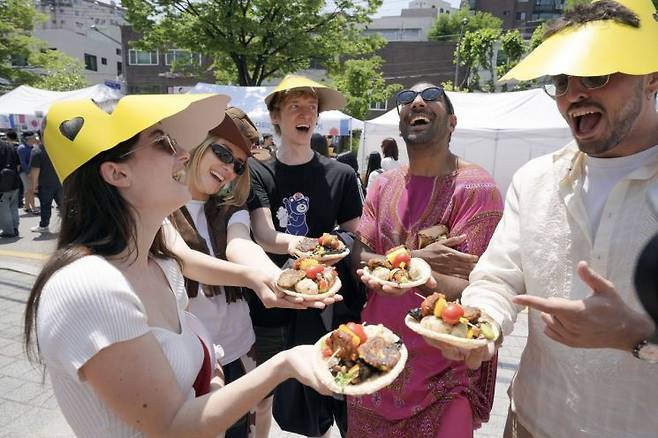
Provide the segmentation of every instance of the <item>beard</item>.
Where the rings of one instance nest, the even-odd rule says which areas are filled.
[[[611,150],[621,143],[631,130],[635,122],[638,118],[642,110],[643,90],[642,84],[640,84],[635,93],[632,94],[624,106],[619,110],[611,121],[607,135],[600,139],[588,141],[577,141],[577,145],[581,151],[589,155],[596,156]]]
[[[407,145],[412,145],[416,146],[421,145],[430,145],[434,143],[445,135],[444,130],[448,130],[447,115],[443,116],[439,115],[433,118],[427,128],[419,132],[410,131],[411,126],[407,123],[400,123],[400,135]]]

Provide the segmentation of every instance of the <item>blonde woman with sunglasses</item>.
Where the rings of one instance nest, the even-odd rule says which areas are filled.
[[[182,273],[210,284],[258,285],[265,276],[246,267],[209,257],[188,249],[177,256],[164,236],[162,225],[167,216],[191,200],[185,179],[185,167],[191,146],[201,143],[208,130],[221,122],[228,98],[216,95],[142,96],[123,97],[110,115],[90,100],[60,102],[50,107],[43,140],[64,188],[63,215],[57,250],[42,269],[28,299],[25,318],[26,349],[32,353],[35,339],[39,361],[47,368],[60,409],[78,437],[126,437],[149,436],[167,437],[204,436],[215,437],[226,430],[282,381],[295,377],[325,393],[306,359],[312,352],[311,345],[283,352],[250,373],[249,379],[241,378],[219,389],[210,385],[212,374],[212,356],[184,315],[188,301]]]

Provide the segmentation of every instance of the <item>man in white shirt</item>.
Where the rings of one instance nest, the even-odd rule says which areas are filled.
[[[658,115],[655,108],[658,89],[658,16],[651,0],[602,0],[575,8],[555,24],[542,44],[502,79],[527,80],[551,73],[552,84],[546,88],[571,128],[575,141],[555,153],[532,160],[516,173],[507,195],[503,217],[485,253],[470,276],[470,285],[463,291],[463,304],[484,309],[509,335],[519,311],[529,306],[529,335],[518,370],[510,388],[511,404],[504,437],[655,437],[658,429],[655,407],[658,402],[658,367],[641,354],[655,327],[635,296],[632,279],[637,256],[658,229],[658,221],[646,198],[647,189],[658,181]],[[492,355],[496,347],[494,343],[473,352],[435,343],[446,356],[475,368]]]

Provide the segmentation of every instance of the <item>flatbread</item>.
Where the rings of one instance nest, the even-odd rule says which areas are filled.
[[[496,326],[492,324],[491,326],[496,336],[494,340],[480,339],[467,339],[443,333],[439,333],[424,327],[410,315],[406,315],[405,319],[405,323],[409,329],[426,338],[442,342],[462,349],[471,350],[486,346],[488,342],[495,342],[498,338],[500,334],[497,330]]]
[[[286,289],[279,287],[286,295],[297,297],[301,297],[308,301],[314,301],[321,300],[325,298],[330,297],[336,294],[340,289],[342,285],[340,278],[336,275],[335,281],[328,291],[323,293],[315,294],[306,294],[297,292],[294,290]]]
[[[424,284],[429,280],[432,271],[430,265],[422,259],[418,258],[411,258],[409,264],[409,270],[416,269],[420,270],[420,274],[417,278],[402,284],[395,282],[382,280],[377,278],[372,275],[370,270],[366,265],[363,269],[363,274],[371,280],[379,284],[393,287],[401,289],[406,289],[420,286]]]
[[[327,365],[328,359],[322,356],[322,347],[325,341],[331,334],[331,332],[323,336],[320,340],[315,343],[315,352],[312,365],[315,373],[319,380],[334,393],[353,396],[358,396],[371,394],[389,385],[397,378],[404,368],[408,357],[407,347],[403,344],[400,349],[400,358],[396,365],[388,372],[355,385],[350,384],[343,386],[337,384]],[[364,326],[367,335],[370,336],[368,332],[369,327],[377,328],[377,326]],[[384,327],[388,332],[392,333],[390,330]]]
[[[322,256],[317,256],[313,255],[312,251],[306,252],[296,250],[294,253],[295,256],[299,258],[312,258],[321,262],[333,262],[338,261],[344,258],[351,253],[349,249],[346,245],[341,252],[329,254],[326,254]]]

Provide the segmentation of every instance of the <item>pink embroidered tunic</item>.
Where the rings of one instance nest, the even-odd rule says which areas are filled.
[[[405,368],[399,377],[388,387],[369,396],[348,399],[348,434],[353,437],[453,437],[472,436],[473,430],[489,417],[495,384],[496,359],[484,364],[479,370],[468,370],[462,362],[455,362],[445,359],[439,350],[430,346],[419,336],[406,327],[404,320],[407,311],[420,305],[421,300],[412,289],[401,297],[388,297],[369,291],[367,304],[362,313],[362,320],[370,324],[382,323],[401,336],[409,351],[409,357]],[[466,235],[467,239],[457,250],[481,256],[484,251],[502,214],[503,200],[492,177],[483,169],[475,165],[468,164],[450,174],[440,177],[425,177],[409,175],[406,166],[382,174],[369,192],[357,232],[359,239],[380,255],[389,249],[402,244],[416,250],[418,231],[437,224],[445,224],[450,231],[450,236]]]

